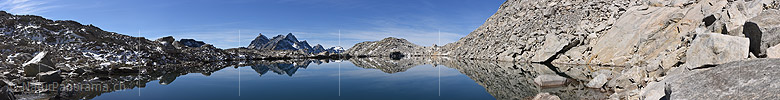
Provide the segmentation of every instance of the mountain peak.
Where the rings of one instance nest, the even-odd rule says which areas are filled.
[[[258,35],[249,45],[248,48],[256,49],[260,49],[262,48],[264,44],[268,43],[270,40],[265,36],[261,33],[259,33],[259,37]]]
[[[284,37],[286,38],[293,41],[298,42],[297,38],[291,33],[289,33]]]

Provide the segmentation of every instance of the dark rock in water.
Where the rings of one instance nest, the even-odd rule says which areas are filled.
[[[182,39],[178,42],[181,44],[188,47],[200,47],[205,44],[205,43],[201,41],[197,41],[193,39]]]
[[[777,84],[780,83],[780,69],[780,59],[754,59],[756,60],[739,61],[728,63],[705,69],[691,71],[691,72],[675,76],[670,76],[662,81],[671,86],[670,90],[671,92],[670,99],[701,99],[705,100],[724,99],[746,99],[767,100],[780,98],[780,95],[776,94],[780,92],[780,86]]]
[[[37,74],[38,81],[41,82],[45,82],[49,83],[56,82],[61,82],[63,79],[64,78],[60,76],[60,71],[56,70],[58,71],[50,71],[42,73]]]

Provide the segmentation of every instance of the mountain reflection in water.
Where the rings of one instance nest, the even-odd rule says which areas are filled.
[[[19,94],[20,97],[33,98],[42,98],[51,97],[55,94],[65,98],[74,99],[90,99],[95,98],[103,94],[119,90],[132,89],[139,87],[144,88],[146,84],[138,84],[135,82],[146,83],[159,79],[159,84],[166,85],[173,84],[177,77],[191,73],[200,73],[206,76],[210,76],[213,73],[228,67],[249,67],[262,77],[270,72],[280,75],[285,75],[291,77],[295,75],[298,70],[306,69],[312,64],[319,64],[334,62],[351,62],[355,66],[363,69],[372,70],[378,70],[388,74],[395,74],[404,72],[417,66],[426,65],[432,65],[435,67],[446,67],[455,69],[475,82],[496,99],[502,100],[509,99],[529,99],[541,92],[547,92],[558,96],[562,99],[605,99],[608,92],[601,92],[604,90],[587,88],[583,85],[589,80],[591,71],[586,71],[591,67],[558,65],[558,67],[552,67],[552,65],[547,65],[531,63],[520,63],[478,60],[460,60],[443,57],[407,57],[397,60],[386,58],[371,57],[373,58],[355,58],[347,60],[328,60],[304,59],[265,61],[220,62],[211,63],[203,65],[197,69],[189,68],[185,66],[167,66],[161,69],[154,69],[154,72],[147,69],[148,73],[140,75],[112,76],[87,76],[81,80],[70,80],[75,82],[80,81],[87,83],[97,83],[120,84],[125,85],[128,87],[113,88],[109,91],[72,92],[66,92],[42,94]],[[551,87],[540,87],[533,82],[534,77],[543,74],[559,75],[569,78],[569,82],[563,86]],[[609,69],[620,70],[619,68],[607,67],[596,67],[602,69]]]

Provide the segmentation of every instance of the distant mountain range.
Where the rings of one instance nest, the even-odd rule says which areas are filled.
[[[263,50],[283,50],[298,51],[302,51],[308,53],[315,54],[324,52],[333,53],[341,53],[345,51],[342,47],[338,46],[325,49],[319,44],[313,47],[306,41],[300,41],[291,33],[286,34],[288,35],[278,35],[270,39],[265,36],[261,33],[248,45],[250,46],[246,47],[250,49]]]

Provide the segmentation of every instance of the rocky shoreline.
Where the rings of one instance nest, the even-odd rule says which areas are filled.
[[[543,86],[566,85],[571,78],[587,87],[607,91],[609,99],[696,99],[700,98],[723,99],[733,98],[776,99],[780,89],[775,83],[776,66],[780,53],[780,1],[774,0],[642,0],[624,1],[602,0],[583,1],[559,0],[507,0],[483,25],[458,41],[442,46],[435,45],[430,47],[420,46],[403,39],[391,37],[378,41],[361,42],[346,51],[334,46],[326,50],[320,45],[312,47],[305,41],[298,41],[292,33],[269,38],[260,34],[247,48],[220,49],[206,43],[190,39],[177,40],[172,37],[164,37],[154,41],[105,31],[91,25],[83,25],[74,21],[55,21],[32,15],[16,15],[0,12],[0,59],[0,70],[4,87],[16,87],[18,83],[30,82],[43,83],[66,83],[70,80],[97,75],[148,74],[182,69],[189,70],[209,69],[211,67],[180,67],[185,66],[200,66],[227,61],[307,59],[346,59],[368,67],[373,63],[394,63],[359,59],[367,57],[389,58],[402,61],[410,57],[431,56],[459,59],[512,62],[525,62],[541,64],[560,64],[549,69],[554,73],[519,75],[526,79],[533,79],[533,83]],[[402,71],[409,66],[373,66],[389,73]],[[531,97],[536,94],[509,94],[505,99],[518,99],[524,97]],[[539,93],[539,98],[552,97],[563,93]],[[514,66],[484,67],[480,69],[503,68],[522,69]],[[548,68],[545,66],[531,66],[526,69]],[[708,91],[701,94],[695,91]],[[5,96],[11,92],[2,92]]]

